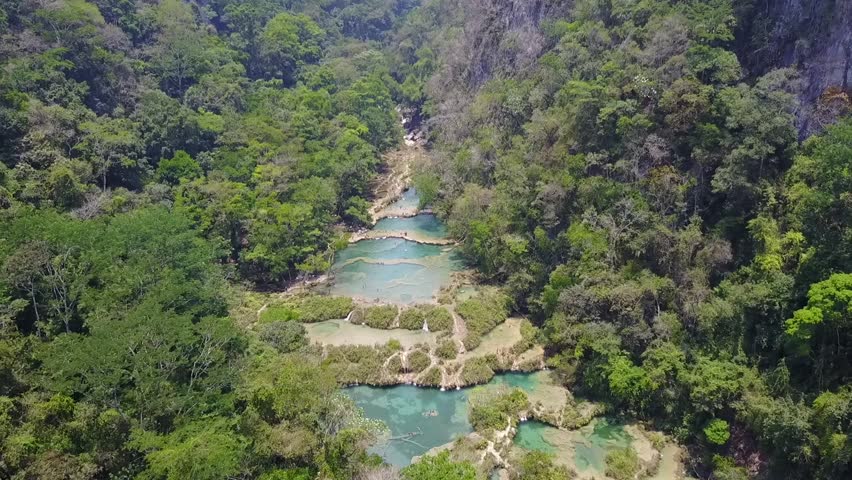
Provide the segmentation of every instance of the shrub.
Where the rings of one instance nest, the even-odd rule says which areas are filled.
[[[508,316],[507,299],[504,294],[496,293],[483,293],[476,297],[463,301],[456,307],[456,311],[465,321],[469,333],[470,341],[473,346],[467,348],[475,348],[479,343],[475,336],[481,336],[489,332],[499,324],[505,321]],[[468,339],[465,339],[466,348],[468,343]]]
[[[428,354],[421,350],[414,350],[407,355],[408,370],[414,372],[420,372],[422,371],[431,365],[431,360]]]
[[[520,412],[529,409],[530,403],[526,393],[519,389],[493,388],[485,387],[485,389],[475,392],[471,397],[470,402],[469,419],[475,430],[482,431],[490,429],[504,430],[509,422],[516,426]]]
[[[327,350],[327,355],[324,363],[330,366],[338,382],[344,384],[361,383],[378,385],[385,384],[391,381],[383,376],[383,363],[390,353],[384,348],[379,348],[364,346],[329,346]]]
[[[425,316],[420,308],[416,307],[411,307],[402,311],[399,318],[399,327],[404,329],[413,330],[419,330],[422,328],[425,318]]]
[[[298,302],[299,320],[303,322],[310,323],[320,322],[335,319],[342,319],[347,317],[354,307],[354,303],[352,299],[347,297],[340,297],[320,296],[317,295],[305,297]]]
[[[479,346],[482,340],[482,336],[478,333],[474,332],[468,332],[463,341],[466,350],[472,350]]]
[[[447,360],[454,360],[457,356],[457,347],[455,341],[451,339],[446,339],[440,343],[436,349],[436,355],[441,358]]]
[[[440,367],[435,366],[429,369],[416,380],[419,385],[430,386],[440,386],[442,381],[442,372]]]
[[[307,344],[306,334],[304,326],[298,322],[288,321],[279,321],[263,325],[260,332],[260,339],[272,346],[282,353],[288,353],[298,350]]]
[[[389,374],[394,375],[398,375],[404,371],[404,367],[402,361],[401,355],[395,355],[389,359],[387,363],[386,368]]]
[[[732,458],[719,455],[714,455],[712,459],[713,467],[713,478],[729,480],[748,480],[749,476],[745,468],[737,466],[735,461]]]
[[[427,305],[421,307],[424,313],[425,319],[430,331],[452,331],[453,325],[453,318],[450,312],[444,307]]]
[[[486,383],[493,378],[494,372],[486,358],[482,357],[478,358],[474,358],[465,362],[464,367],[461,374],[461,378],[464,384],[469,385]]]
[[[520,461],[516,471],[511,478],[516,479],[545,480],[569,480],[575,477],[566,467],[555,464],[553,455],[537,451],[531,451],[524,454]]]
[[[430,331],[448,331],[452,329],[453,323],[453,319],[451,314],[446,308],[432,305],[419,305],[403,310],[400,316],[399,327],[411,330],[421,330],[425,321]]]
[[[364,308],[360,308],[355,311],[351,319],[355,323],[362,323],[373,328],[384,329],[389,329],[393,328],[398,312],[398,308],[393,305],[383,305],[381,306],[373,306]]]
[[[703,430],[705,436],[710,443],[717,445],[724,445],[730,437],[729,425],[727,421],[720,419],[714,419],[710,420]]]
[[[634,479],[641,467],[637,452],[628,446],[627,448],[615,450],[607,454],[606,459],[606,475],[616,480],[630,480]]]
[[[538,331],[527,319],[522,319],[520,326],[520,331],[522,339],[515,343],[512,347],[512,352],[514,355],[518,355],[532,348],[535,339],[537,335]]]
[[[261,312],[259,319],[260,323],[287,322],[299,320],[299,311],[292,305],[277,305],[275,306],[269,306]]]
[[[352,299],[345,297],[333,297],[313,295],[292,298],[280,304],[268,306],[260,315],[260,321],[263,323],[281,321],[290,321],[294,320],[306,323],[312,323],[345,318],[354,307],[354,303]]]

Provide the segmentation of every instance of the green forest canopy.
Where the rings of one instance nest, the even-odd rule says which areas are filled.
[[[689,446],[696,473],[718,479],[761,478],[842,479],[852,475],[852,119],[841,120],[821,134],[799,143],[795,122],[798,82],[792,68],[754,76],[741,68],[742,24],[757,14],[749,1],[579,0],[522,31],[507,29],[505,2],[462,0],[339,0],[160,2],[62,0],[57,2],[0,0],[0,478],[184,478],[351,479],[377,468],[381,461],[364,450],[382,431],[339,392],[327,367],[307,348],[303,329],[285,327],[248,332],[229,313],[243,294],[240,285],[269,287],[328,269],[341,232],[335,225],[361,226],[369,222],[369,186],[383,154],[401,140],[397,104],[415,112],[427,125],[434,159],[414,176],[424,201],[434,205],[467,257],[487,280],[505,288],[511,308],[541,326],[550,364],[567,386],[665,430]],[[472,478],[474,471],[443,456],[402,471],[401,478]],[[530,458],[527,471],[552,471],[543,459]]]

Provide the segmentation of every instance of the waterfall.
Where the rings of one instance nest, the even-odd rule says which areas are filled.
[[[425,332],[429,332],[429,328],[426,320],[425,319],[423,325],[422,330]]]
[[[349,312],[349,313],[344,320],[347,322],[351,322],[351,317],[354,312],[354,310],[353,310]]]

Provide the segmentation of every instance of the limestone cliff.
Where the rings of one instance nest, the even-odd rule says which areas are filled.
[[[802,109],[799,113],[801,131],[804,135],[821,129],[823,123],[834,120],[823,116],[832,112],[825,112],[825,101],[837,101],[837,94],[848,94],[852,83],[852,0],[768,0],[754,2],[740,14],[739,51],[740,60],[753,76],[759,75],[773,68],[784,67],[795,67],[802,73]],[[826,92],[835,94],[820,101]]]

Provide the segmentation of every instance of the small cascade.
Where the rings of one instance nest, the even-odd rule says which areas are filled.
[[[351,323],[351,316],[353,315],[354,311],[355,310],[351,310],[344,320]]]
[[[423,325],[422,329],[424,332],[428,332],[430,331],[428,325],[427,321],[425,319]]]

